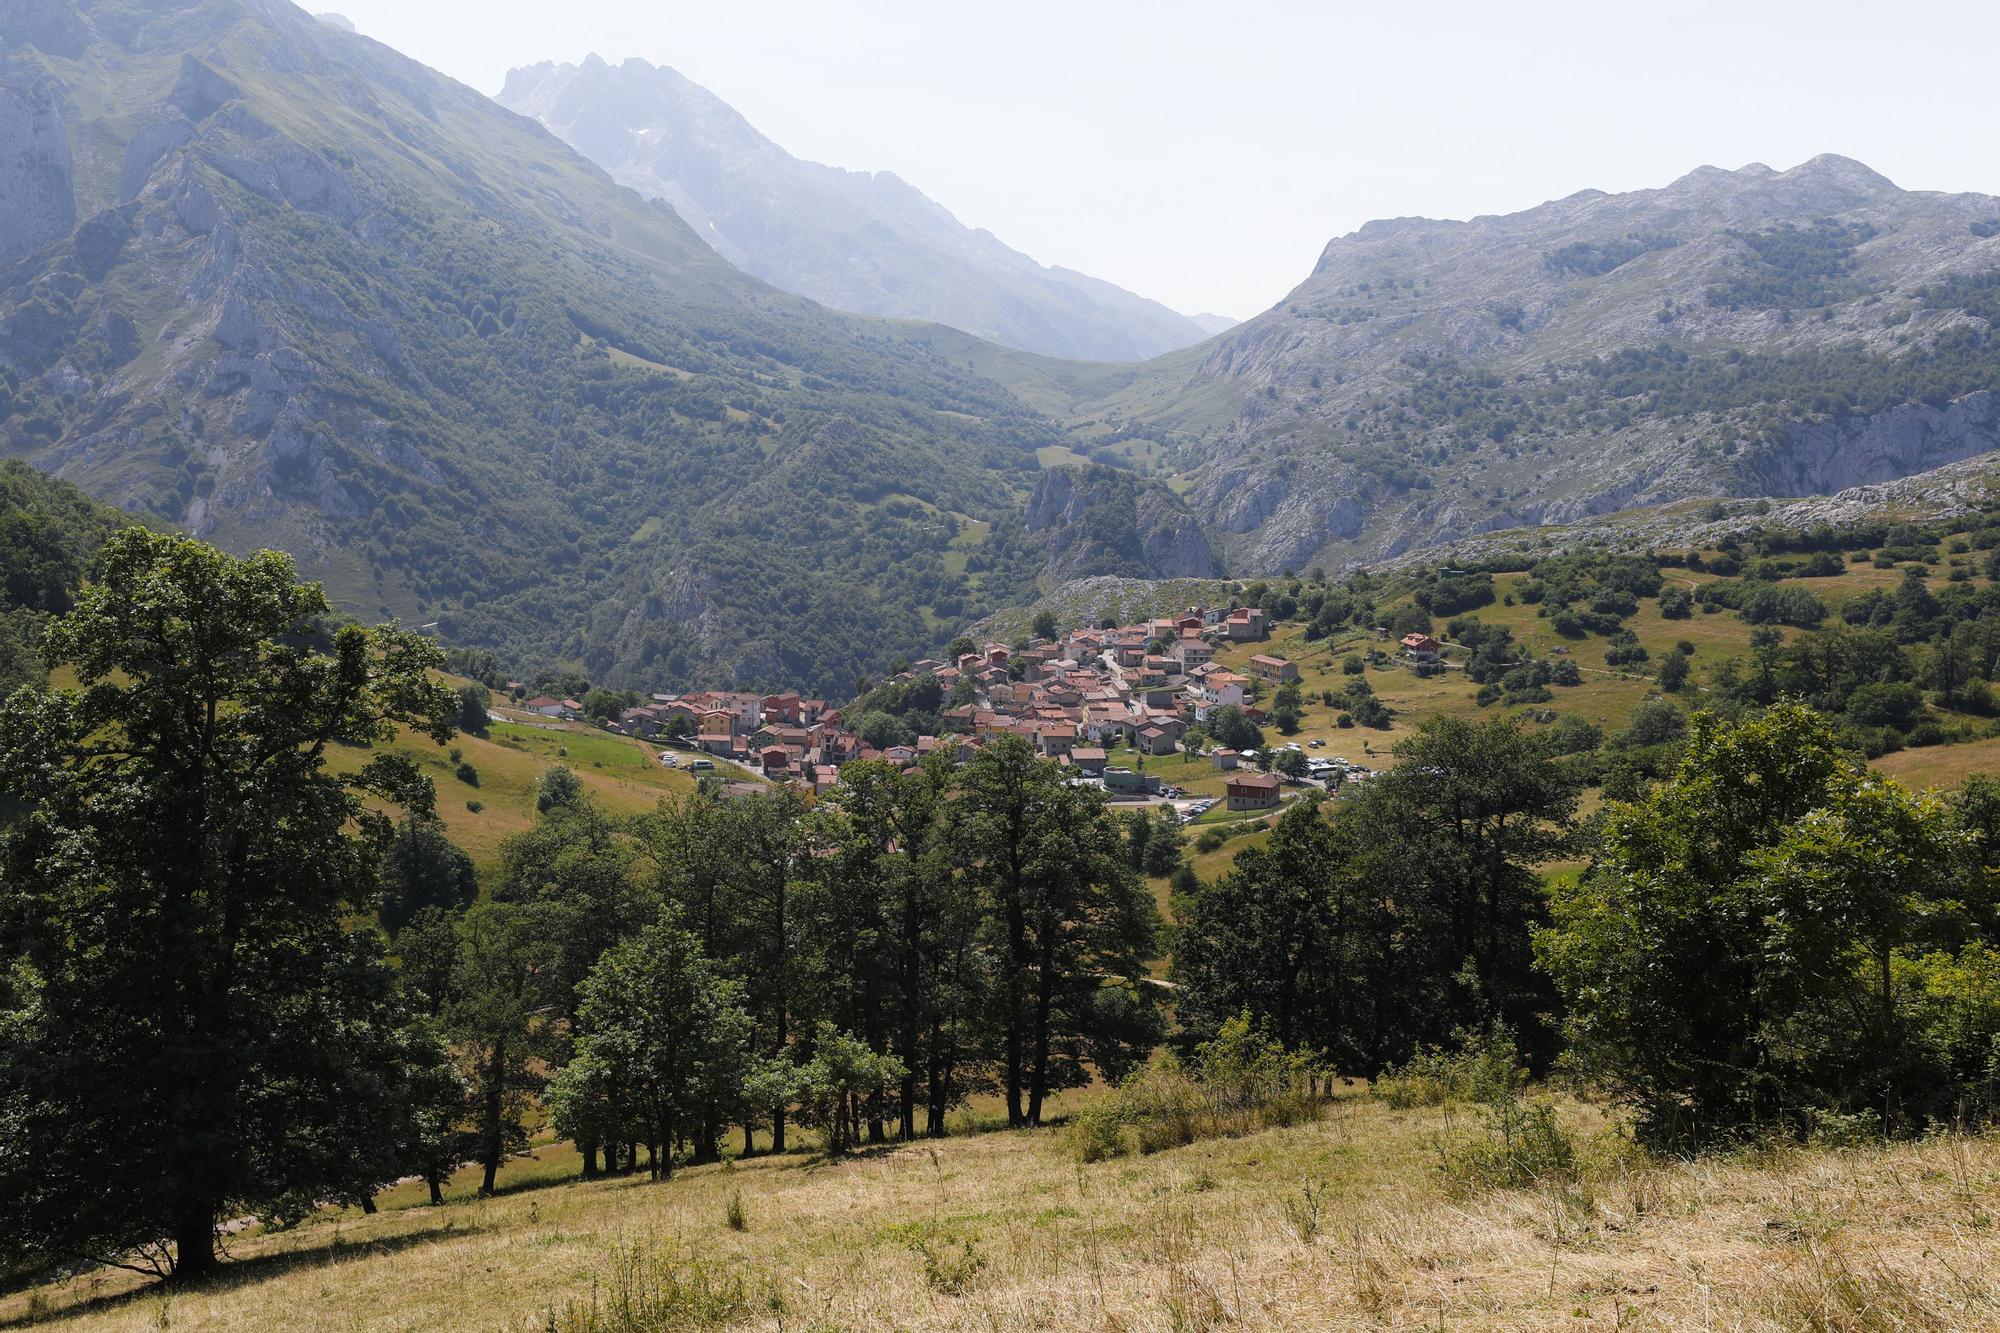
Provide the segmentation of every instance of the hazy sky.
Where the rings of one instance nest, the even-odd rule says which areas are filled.
[[[1325,241],[1378,216],[1459,217],[1514,210],[1588,187],[1617,190],[1659,185],[1700,164],[1789,166],[1823,151],[1858,157],[1906,187],[2000,193],[2000,109],[1992,54],[2000,48],[2000,3],[1840,3],[1322,3],[1286,0],[1020,0],[980,5],[938,0],[320,0],[371,35],[490,94],[511,66],[551,59],[646,57],[708,86],[794,155],[854,169],[893,170],[956,213],[1043,262],[1081,269],[1182,309],[1247,317],[1275,303],[1309,271]]]

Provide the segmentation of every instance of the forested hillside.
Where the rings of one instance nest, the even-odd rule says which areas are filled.
[[[271,554],[238,561],[191,539],[127,529],[104,543],[92,583],[48,630],[54,655],[83,688],[23,688],[0,705],[0,779],[31,815],[0,822],[0,1274],[0,1315],[97,1327],[392,1327],[467,1320],[564,1332],[892,1325],[1102,1327],[1108,1313],[1202,1328],[1310,1326],[1347,1309],[1509,1328],[1738,1317],[1748,1327],[1912,1327],[1991,1328],[2000,1290],[1979,1202],[1996,1178],[2000,784],[1923,793],[1863,766],[1861,753],[1991,727],[1998,527],[1958,533],[1883,527],[1788,550],[1782,536],[1661,557],[1528,553],[1516,566],[1244,589],[1294,636],[1343,647],[1340,731],[1393,732],[1392,673],[1462,696],[1400,734],[1381,771],[1295,801],[1226,867],[1187,860],[1173,822],[1125,814],[1011,733],[960,754],[849,763],[828,792],[687,785],[629,813],[568,767],[549,768],[483,882],[437,818],[439,791],[398,735],[445,745],[466,701],[431,678],[444,655],[416,634],[327,624],[327,601]],[[1613,742],[1562,706],[1598,671],[1650,688]],[[1391,662],[1365,621],[1403,628],[1449,614],[1450,658]],[[1719,655],[1698,685],[1684,659],[1720,648],[1736,623],[1750,627],[1754,671]],[[1266,721],[1293,734],[1311,711],[1297,681],[1274,692]],[[1635,630],[1657,615],[1697,646],[1654,659]],[[86,1151],[108,1136],[125,1145],[112,1172]],[[1145,884],[1168,875],[1171,929]],[[1884,721],[1899,686],[1915,726]]]
[[[130,519],[93,501],[72,486],[42,474],[17,461],[0,461],[0,697],[10,692],[15,686],[44,679],[46,672],[39,654],[39,638],[49,616],[67,612],[106,536]]]
[[[112,0],[52,0],[0,16],[4,88],[24,140],[0,192],[33,203],[0,222],[0,426],[9,449],[126,509],[158,515],[236,549],[284,548],[356,615],[433,622],[450,641],[499,647],[523,661],[576,661],[597,677],[638,685],[739,682],[835,691],[898,655],[918,656],[964,617],[1021,598],[1039,564],[1021,538],[1020,505],[1052,429],[999,387],[940,358],[914,335],[781,294],[733,270],[663,205],[639,200],[533,124],[383,47],[274,0],[223,0],[166,10]]]

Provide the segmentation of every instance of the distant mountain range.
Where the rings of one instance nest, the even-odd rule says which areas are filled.
[[[1789,170],[1702,168],[1662,188],[1614,195],[1590,190],[1516,214],[1458,222],[1410,218],[1375,222],[1329,243],[1313,273],[1276,307],[1197,349],[1092,378],[1016,356],[985,358],[983,367],[1072,428],[1073,448],[1098,440],[1159,461],[1236,571],[1265,572],[1366,563],[1486,531],[1555,523],[1695,496],[1813,495],[1903,477],[2000,447],[2000,198],[1906,191],[1854,160],[1825,155]]]
[[[1072,360],[1137,361],[1196,343],[1235,324],[1221,315],[1186,316],[1086,274],[1041,265],[985,231],[967,227],[913,186],[889,172],[856,172],[799,160],[766,137],[720,98],[672,69],[633,59],[614,66],[593,55],[580,65],[546,63],[510,72],[498,101],[541,122],[624,184],[668,203],[717,251],[749,274],[837,309],[943,323],[1005,346]]]
[[[1313,273],[1278,307],[1208,340],[1134,364],[1048,358],[937,323],[846,314],[745,274],[714,247],[750,209],[726,188],[694,223],[624,187],[540,125],[369,40],[278,0],[143,6],[120,0],[0,3],[0,438],[5,451],[129,511],[158,516],[233,549],[284,548],[354,613],[434,625],[448,642],[496,647],[523,669],[563,662],[634,688],[729,684],[842,691],[1066,580],[1240,577],[1380,562],[1443,543],[1696,497],[1817,495],[1932,472],[1963,489],[2000,437],[2000,198],[1904,191],[1857,162],[1826,156],[1788,170],[1703,168],[1655,191],[1580,194],[1501,218],[1377,221],[1330,243]],[[635,85],[682,98],[702,146],[733,143],[765,172],[790,162],[721,105],[668,72],[625,65]],[[552,69],[512,81],[573,135],[631,145],[633,119],[557,113],[579,84]],[[837,217],[827,170],[795,163],[799,197]],[[901,183],[830,173],[870,197],[922,200]],[[1851,493],[1853,505],[1929,493],[1919,485]],[[1648,521],[1658,536],[1696,505]]]
[[[901,657],[918,658],[962,622],[1031,591],[1060,534],[1026,530],[1024,504],[1061,430],[999,387],[936,354],[927,328],[840,314],[739,273],[664,205],[639,199],[535,124],[389,49],[277,0],[219,0],[182,7],[40,0],[0,7],[0,429],[7,450],[126,509],[160,516],[233,549],[280,547],[355,613],[435,625],[447,641],[497,646],[519,663],[576,661],[599,678],[635,684],[745,683],[842,691]]]

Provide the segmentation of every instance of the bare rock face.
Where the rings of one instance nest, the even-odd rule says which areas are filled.
[[[1027,503],[1026,521],[1029,532],[1047,535],[1050,579],[1063,580],[1084,572],[1108,572],[1129,577],[1164,579],[1214,577],[1220,569],[1204,531],[1183,503],[1165,487],[1106,466],[1069,467],[1048,469],[1040,475]]]
[[[91,39],[92,31],[71,0],[0,0],[0,46],[30,47],[50,55],[72,57],[81,53]]]
[[[1830,494],[1866,485],[1893,481],[2000,448],[2000,393],[1981,391],[1939,407],[1917,403],[1866,416],[1789,427],[1780,443],[1759,458],[1754,478],[1771,495]]]
[[[77,212],[72,157],[60,106],[60,90],[51,80],[37,79],[31,82],[0,82],[0,265],[22,258],[68,236],[75,227]]]

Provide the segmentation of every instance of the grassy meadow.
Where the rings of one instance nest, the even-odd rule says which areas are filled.
[[[2000,1257],[1993,1202],[2000,1187],[2000,1141],[1946,1136],[1888,1147],[1787,1149],[1685,1161],[1646,1159],[1628,1147],[1602,1108],[1563,1098],[1559,1118],[1581,1145],[1586,1170],[1562,1183],[1466,1192],[1439,1169],[1440,1147],[1472,1131],[1469,1109],[1397,1109],[1350,1089],[1315,1123],[1084,1165],[1068,1152],[1063,1130],[993,1132],[873,1150],[837,1163],[806,1153],[687,1169],[659,1184],[640,1177],[578,1183],[574,1154],[551,1147],[510,1167],[497,1198],[476,1200],[462,1177],[442,1208],[424,1206],[420,1188],[391,1192],[378,1215],[324,1215],[288,1234],[238,1236],[223,1280],[202,1290],[169,1294],[126,1275],[96,1275],[0,1298],[0,1323],[89,1332],[162,1329],[409,1330],[913,1330],[1530,1329],[1943,1330],[2000,1328]],[[619,1294],[651,1288],[660,1299],[651,1319],[616,1319]]]
[[[406,729],[388,747],[418,763],[435,784],[437,813],[452,841],[467,852],[483,880],[498,867],[500,847],[504,840],[533,826],[537,817],[536,797],[543,774],[560,763],[574,769],[592,798],[614,815],[629,815],[651,810],[662,797],[692,790],[696,780],[682,769],[660,765],[660,749],[642,741],[605,733],[590,724],[523,719],[492,723],[486,738],[461,733],[444,747]],[[368,761],[369,750],[336,749],[331,762],[338,769],[356,771]],[[460,760],[471,766],[478,783],[468,783],[458,772]]]

